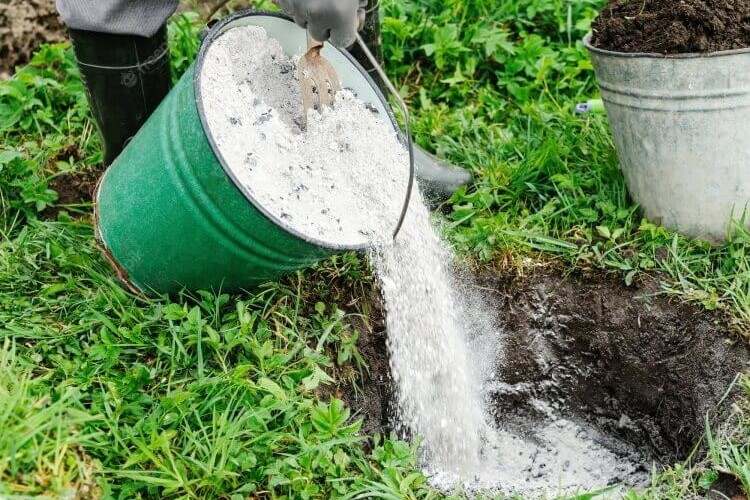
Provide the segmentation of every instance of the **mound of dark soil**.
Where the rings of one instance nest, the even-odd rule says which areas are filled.
[[[685,53],[704,53],[750,47],[750,0],[612,0],[593,24],[593,46],[613,51],[672,54]]]
[[[26,63],[38,46],[44,43],[62,42],[65,38],[64,27],[57,15],[54,0],[2,0],[0,4],[0,78],[6,78],[13,74],[15,67]]]
[[[59,212],[67,206],[72,206],[89,203],[93,202],[94,192],[103,171],[103,167],[98,167],[91,170],[71,172],[67,172],[53,178],[48,186],[59,194],[54,206],[47,209],[42,214],[45,219],[54,220],[57,216]]]

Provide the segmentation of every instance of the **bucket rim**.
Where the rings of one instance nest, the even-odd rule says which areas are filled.
[[[729,50],[717,51],[702,53],[697,52],[673,54],[664,54],[649,52],[626,52],[614,51],[597,47],[592,43],[593,35],[591,31],[583,38],[583,45],[591,52],[600,55],[612,57],[634,59],[641,58],[667,60],[676,59],[705,59],[746,54],[750,54],[750,47]]]
[[[102,185],[105,178],[110,169],[106,169],[97,181],[94,189],[93,200],[93,218],[92,223],[94,234],[94,243],[102,256],[107,263],[114,272],[117,278],[129,292],[138,297],[146,297],[144,289],[130,278],[129,274],[125,268],[114,256],[109,246],[104,237],[100,223],[99,208],[99,199]]]
[[[290,226],[284,221],[269,211],[241,184],[227,164],[217,145],[206,119],[200,85],[201,71],[208,48],[215,40],[221,36],[229,25],[243,18],[257,16],[273,17],[282,19],[296,25],[292,17],[280,12],[272,12],[254,9],[242,9],[220,20],[209,26],[208,30],[202,38],[201,45],[196,60],[193,81],[194,90],[196,97],[196,105],[204,133],[212,149],[222,168],[240,194],[252,204],[258,211],[275,225],[292,235],[306,242],[327,250],[336,251],[365,251],[371,248],[372,244],[367,242],[356,245],[336,244],[307,235]],[[384,94],[371,76],[347,50],[331,45],[336,50],[346,58],[364,78],[382,104],[396,133],[403,136],[403,133]],[[411,196],[411,189],[408,188],[404,204],[408,206]],[[414,178],[414,169],[413,164],[410,160],[410,179]]]

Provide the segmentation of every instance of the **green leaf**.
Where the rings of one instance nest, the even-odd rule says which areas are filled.
[[[275,382],[268,378],[264,377],[258,381],[258,386],[265,390],[274,396],[277,400],[282,401],[286,401],[288,397],[285,391]]]
[[[306,390],[311,391],[317,388],[321,384],[330,383],[334,381],[329,375],[318,366],[316,365],[313,370],[312,374],[302,380],[302,384]]]
[[[187,313],[182,305],[174,303],[171,303],[163,308],[164,317],[168,320],[173,321],[177,321],[181,320],[187,316]]]
[[[3,166],[11,162],[16,159],[22,158],[21,152],[12,149],[10,150],[6,150],[0,151],[0,166]]]
[[[710,469],[705,471],[699,476],[698,481],[698,486],[703,490],[707,490],[719,479],[719,475],[714,469]]]
[[[63,292],[67,289],[67,283],[55,283],[45,286],[41,294],[46,297],[53,297]]]
[[[349,411],[341,400],[337,399],[332,399],[328,405],[321,403],[312,409],[311,420],[314,428],[319,432],[333,436],[337,434],[337,432],[346,422],[349,417]]]
[[[596,229],[598,234],[602,237],[606,239],[611,239],[611,233],[608,227],[604,226],[597,226]]]
[[[473,43],[483,44],[485,56],[490,57],[494,56],[496,60],[500,60],[502,56],[498,53],[500,48],[506,54],[513,55],[515,52],[513,43],[508,40],[509,33],[498,28],[492,27],[481,27],[472,39]]]
[[[268,340],[262,344],[252,349],[253,353],[261,362],[272,355],[274,351],[274,346],[272,341]]]

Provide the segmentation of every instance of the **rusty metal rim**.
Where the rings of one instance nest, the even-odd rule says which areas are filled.
[[[99,227],[99,220],[98,203],[100,188],[103,180],[107,173],[106,170],[100,177],[95,187],[93,209],[93,220],[95,244],[106,261],[114,271],[118,279],[126,288],[131,293],[139,297],[146,297],[145,293],[130,280],[128,273],[122,265],[116,260],[107,246],[104,240]]]

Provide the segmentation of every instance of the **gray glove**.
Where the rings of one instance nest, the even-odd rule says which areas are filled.
[[[276,0],[279,6],[291,16],[298,25],[307,29],[311,37],[318,41],[330,41],[333,45],[344,48],[351,46],[355,42],[357,32],[364,23],[367,0]]]

